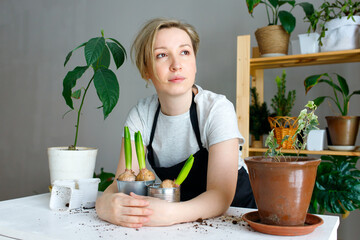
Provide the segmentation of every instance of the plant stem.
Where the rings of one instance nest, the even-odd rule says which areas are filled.
[[[76,128],[76,132],[74,144],[73,146],[75,150],[76,148],[77,140],[78,136],[79,124],[81,112],[83,105],[86,94],[89,87],[94,78],[94,75],[93,75],[86,88],[83,95],[81,103],[79,108],[78,113]]]

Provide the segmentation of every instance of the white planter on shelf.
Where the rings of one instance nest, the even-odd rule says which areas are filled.
[[[325,130],[321,129],[317,130],[312,130],[310,131],[308,136],[307,137],[307,142],[306,149],[312,151],[321,151],[324,149],[325,141],[324,143],[325,137]]]
[[[325,26],[328,30],[326,31],[325,36],[322,41],[324,45],[320,48],[322,52],[331,51],[345,50],[356,49],[360,48],[360,16],[354,16],[355,22],[351,19],[347,19],[347,17],[337,18],[339,19],[334,19],[326,23]]]
[[[318,53],[319,51],[319,46],[318,39],[320,35],[317,33],[306,33],[304,34],[300,34],[298,35],[300,46],[300,50],[301,54],[305,54]]]
[[[49,165],[51,184],[56,180],[69,180],[88,179],[93,177],[98,149],[97,148],[77,147],[77,150],[68,150],[68,147],[49,147],[48,150],[48,155]]]

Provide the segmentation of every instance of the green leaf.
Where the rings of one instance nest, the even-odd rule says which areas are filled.
[[[318,83],[318,80],[323,76],[321,75],[314,75],[307,77],[304,81],[305,91],[306,95],[310,89]]]
[[[136,154],[138,159],[139,169],[144,169],[146,168],[145,157],[143,142],[142,137],[140,131],[136,132],[135,133],[135,142]]]
[[[100,58],[98,63],[98,67],[105,68],[109,68],[110,64],[110,53],[108,48],[106,47],[104,47],[103,52]]]
[[[98,38],[93,38],[89,40],[85,46],[85,58],[88,66],[89,66],[98,61],[98,60],[101,56],[104,48],[105,46],[105,39],[102,37],[96,37]]]
[[[280,6],[281,6],[286,3],[287,3],[294,7],[296,2],[295,0],[278,0],[279,7]]]
[[[100,68],[95,72],[94,79],[94,83],[97,93],[98,96],[103,105],[103,109],[104,119],[109,115],[117,103],[119,98],[119,85],[115,74],[109,69],[104,68]]]
[[[130,134],[129,129],[126,125],[124,128],[124,145],[125,157],[126,169],[131,170],[132,168],[132,151],[131,142],[131,138]]]
[[[260,0],[246,0],[247,5],[249,13],[251,14],[253,13],[253,9],[262,1]]]
[[[80,99],[81,95],[81,89],[80,89],[76,90],[76,91],[72,93],[71,97],[76,99]]]
[[[124,63],[126,55],[126,51],[125,53],[124,50],[115,43],[110,42],[106,42],[112,54],[114,61],[116,65],[117,69]]]
[[[63,90],[62,94],[65,100],[67,105],[72,109],[73,109],[73,103],[71,97],[72,93],[72,89],[76,84],[76,80],[80,78],[86,70],[87,70],[88,66],[78,66],[73,70],[68,72],[63,81]]]
[[[69,60],[72,55],[73,52],[82,47],[86,45],[86,42],[82,44],[77,47],[71,51],[70,51],[66,57],[64,64],[64,68],[65,66]]]
[[[116,43],[123,51],[125,55],[125,58],[127,58],[126,50],[120,42],[113,38],[107,38],[109,39]]]
[[[278,0],[269,0],[270,4],[275,8],[278,6]]]
[[[343,94],[347,96],[349,93],[349,88],[347,83],[345,79],[341,76],[337,74],[336,73],[338,81],[340,85],[342,91],[340,91],[344,93]]]
[[[179,174],[176,179],[175,182],[176,185],[181,185],[187,177],[192,167],[194,162],[194,158],[193,155],[190,155],[190,156],[185,163]]]
[[[279,14],[278,14],[281,24],[287,33],[291,34],[291,33],[294,29],[296,25],[296,20],[295,18],[290,12],[286,11],[282,10],[284,11],[279,11]]]
[[[314,12],[314,8],[313,4],[307,2],[304,2],[297,4],[300,5],[303,9],[307,18],[311,18],[310,17]]]

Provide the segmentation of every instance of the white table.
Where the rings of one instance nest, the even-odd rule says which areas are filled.
[[[295,239],[299,240],[312,239],[320,240],[325,239],[337,240],[337,229],[339,225],[339,218],[335,216],[320,215],[325,223],[319,227],[312,233],[307,235],[294,237],[282,237],[264,234],[254,231],[249,227],[247,223],[241,220],[241,216],[245,213],[254,210],[242,208],[230,208],[225,215],[217,218],[205,220],[201,223],[195,222],[175,225],[167,227],[145,227],[138,229],[125,228],[108,223],[103,221],[98,218],[94,209],[68,212],[57,212],[49,210],[49,205],[50,193],[33,196],[0,202],[0,239],[34,239],[38,240],[47,239],[76,239],[80,240],[103,239],[154,239],[158,240],[197,239],[212,239],[216,240],[243,239],[249,240],[254,239],[283,239],[281,240]]]

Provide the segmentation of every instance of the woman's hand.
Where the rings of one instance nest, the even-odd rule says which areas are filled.
[[[172,219],[172,214],[176,213],[176,209],[172,209],[179,203],[171,203],[161,199],[152,197],[136,195],[135,193],[130,193],[130,196],[138,200],[140,200],[145,201],[149,203],[148,208],[152,210],[152,213],[150,217],[149,215],[149,221],[144,223],[143,225],[146,226],[167,226],[175,224],[175,223]]]
[[[96,210],[99,217],[104,220],[114,224],[124,226],[124,227],[139,228],[145,224],[149,222],[149,217],[153,214],[153,210],[149,209],[149,201],[124,194],[125,193],[118,193],[109,191],[105,191],[103,195],[97,199],[96,206]],[[110,190],[109,188],[106,190]]]

